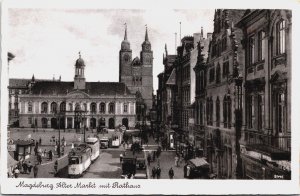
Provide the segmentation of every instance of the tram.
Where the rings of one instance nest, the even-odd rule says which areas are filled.
[[[80,144],[80,145],[71,150],[68,155],[68,176],[71,177],[77,177],[82,176],[84,172],[88,169],[91,164],[91,162],[92,150],[90,146],[86,144]]]
[[[98,138],[94,137],[88,137],[86,140],[86,144],[88,144],[88,145],[91,149],[91,160],[92,162],[96,160],[100,155],[100,144]]]

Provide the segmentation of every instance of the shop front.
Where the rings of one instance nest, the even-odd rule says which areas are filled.
[[[24,160],[29,158],[31,154],[34,143],[34,141],[32,140],[17,140],[14,142],[16,146],[16,151],[14,153],[14,159],[19,161],[20,160]]]
[[[247,179],[280,179],[287,180],[291,179],[291,173],[290,171],[279,168],[276,164],[270,162],[264,159],[258,159],[242,154],[241,156],[242,160],[243,170],[243,177]]]

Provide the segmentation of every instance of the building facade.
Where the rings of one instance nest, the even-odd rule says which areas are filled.
[[[132,60],[132,51],[130,48],[130,43],[127,38],[127,28],[126,26],[125,31],[124,39],[121,44],[121,48],[119,54],[119,81],[125,84],[132,93],[136,94],[140,97],[140,101],[137,102],[137,120],[141,121],[143,117],[143,113],[148,114],[152,106],[153,81],[153,52],[151,49],[151,44],[148,37],[148,32],[146,27],[145,39],[142,45],[142,49],[140,53],[140,57],[136,57]]]
[[[239,29],[233,26],[243,15],[244,11],[240,10],[223,10],[219,9],[215,11],[214,20],[214,30],[209,48],[209,52],[205,69],[203,66],[199,68],[199,95],[198,112],[197,112],[199,124],[206,122],[202,126],[205,131],[205,139],[206,137],[204,153],[211,167],[211,172],[216,174],[218,178],[234,178],[236,170],[236,145],[234,105],[235,103],[235,85],[233,81],[233,68],[234,60],[236,57],[238,62],[243,62],[243,52],[240,42],[242,38],[242,31]],[[203,110],[205,110],[205,116],[203,116]],[[201,76],[205,76],[204,80]]]
[[[84,73],[85,69],[85,64],[80,55],[75,64],[75,73],[73,82],[54,81],[38,81],[33,78],[29,83],[27,93],[18,96],[19,126],[23,128],[32,127],[36,128],[75,129],[90,128],[92,129],[104,127],[112,129],[119,125],[124,125],[128,128],[134,128],[135,124],[136,99],[136,95],[131,93],[124,83],[112,82],[86,82]]]
[[[290,10],[248,10],[238,24],[238,27],[243,30],[243,42],[245,56],[244,63],[245,68],[244,75],[244,94],[243,101],[244,109],[243,116],[244,128],[242,133],[241,146],[241,154],[243,174],[243,178],[264,179],[290,179],[290,175],[291,167],[290,163],[291,157],[291,60],[291,50],[292,14]]]

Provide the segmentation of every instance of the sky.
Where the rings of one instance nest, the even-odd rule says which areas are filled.
[[[166,43],[169,54],[175,54],[175,33],[177,33],[177,41],[176,46],[180,45],[180,27],[179,23],[181,22],[181,37],[195,33],[200,32],[203,26],[205,37],[207,32],[213,32],[213,20],[214,10],[202,10],[148,9],[145,10],[137,9],[126,10],[122,9],[30,9],[10,8],[8,14],[8,51],[13,53],[16,57],[10,62],[9,69],[9,78],[31,78],[34,73],[36,79],[49,79],[61,77],[62,81],[72,81],[74,76],[74,65],[80,51],[86,65],[85,72],[86,81],[108,81],[117,82],[119,70],[119,52],[122,40],[124,39],[124,23],[127,23],[128,36],[133,54],[133,58],[140,55],[141,45],[145,37],[145,27],[147,24],[149,37],[152,47],[154,60],[153,61],[153,68],[154,90],[157,90],[157,75],[163,71],[162,59]]]

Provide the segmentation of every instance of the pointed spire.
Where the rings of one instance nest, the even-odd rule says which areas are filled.
[[[33,83],[35,81],[35,77],[33,73],[32,80]]]
[[[166,58],[168,56],[167,45],[165,42],[165,48]]]
[[[124,23],[125,27],[125,31],[124,40],[128,41],[127,40],[127,23]]]
[[[145,40],[145,41],[149,41],[148,36],[147,24],[145,25],[146,27]]]
[[[204,34],[203,33],[203,27],[201,27],[201,35],[202,39]]]

